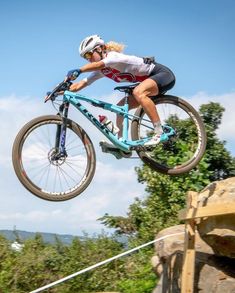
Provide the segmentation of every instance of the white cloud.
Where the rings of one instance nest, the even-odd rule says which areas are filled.
[[[33,221],[41,222],[45,222],[54,218],[55,217],[57,218],[63,212],[60,210],[53,210],[49,212],[47,212],[39,210],[34,210],[36,211],[32,211],[25,213],[20,212],[3,214],[0,215],[0,220],[13,220],[17,221],[21,220],[26,221],[30,221],[35,222]]]
[[[9,166],[11,159],[11,151],[14,140],[18,132],[25,123],[34,118],[45,113],[49,113],[44,104],[42,100],[31,99],[27,97],[22,98],[18,98],[13,95],[9,97],[4,97],[0,99],[0,110],[1,116],[0,131],[2,139],[1,143],[0,162],[1,166]]]
[[[129,170],[125,173],[125,169],[115,171],[115,167],[107,166],[99,162],[98,169],[102,168],[103,172],[98,174],[94,180],[83,194],[72,200],[62,203],[52,203],[41,200],[37,200],[34,196],[30,194],[21,187],[18,194],[11,197],[3,197],[9,203],[21,199],[21,202],[15,207],[10,208],[5,206],[4,210],[0,214],[1,228],[8,227],[9,229],[16,225],[18,229],[25,229],[31,231],[38,231],[62,233],[80,234],[84,230],[91,233],[99,231],[104,227],[96,220],[101,217],[106,213],[120,215],[125,214],[130,204],[136,196],[141,196],[143,187],[136,184],[136,177],[133,171]],[[21,190],[26,196],[22,197]],[[106,185],[106,180],[111,183]]]

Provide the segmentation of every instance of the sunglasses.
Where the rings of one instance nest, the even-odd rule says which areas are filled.
[[[84,58],[88,60],[90,60],[91,59],[94,52],[98,50],[96,49],[99,47],[97,47],[92,50],[84,54]]]
[[[88,60],[91,59],[94,52],[95,51],[92,51],[88,52],[84,54],[84,58]]]

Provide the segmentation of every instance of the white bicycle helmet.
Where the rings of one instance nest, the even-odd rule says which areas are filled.
[[[91,51],[95,48],[99,46],[105,45],[104,40],[97,35],[92,35],[87,37],[81,42],[79,49],[79,52],[81,57],[85,57],[84,56],[87,52]]]

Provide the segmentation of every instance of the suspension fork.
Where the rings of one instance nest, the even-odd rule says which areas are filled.
[[[66,138],[67,126],[69,103],[67,102],[61,105],[59,109],[59,113],[62,118],[62,123],[61,125],[57,125],[56,135],[55,142],[55,147],[56,151],[59,156],[67,156],[66,147],[65,149]]]

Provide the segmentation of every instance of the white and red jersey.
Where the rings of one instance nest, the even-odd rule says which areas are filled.
[[[155,66],[153,63],[149,64],[144,64],[143,58],[124,54],[112,51],[106,54],[108,55],[102,60],[105,64],[105,68],[101,69],[102,70],[92,72],[88,77],[84,79],[88,84],[88,85],[92,83],[96,80],[105,76],[112,79],[117,82],[140,82],[148,78],[151,72]]]

